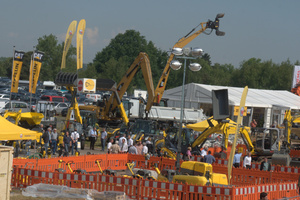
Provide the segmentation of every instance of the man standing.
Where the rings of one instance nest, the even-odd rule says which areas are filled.
[[[50,139],[51,135],[50,137],[51,132],[51,128],[48,128],[47,131],[44,132],[42,136],[42,137],[44,141],[44,147],[46,152],[47,152],[49,145]]]
[[[243,164],[243,166],[247,169],[251,169],[251,160],[252,162],[251,154],[252,153],[248,152],[244,159]]]
[[[127,143],[126,134],[123,134],[122,137],[119,138],[119,145],[121,145],[124,138],[125,140],[126,145]]]
[[[57,147],[58,135],[56,127],[55,129],[54,127],[53,132],[51,132],[51,139],[52,149],[53,155],[55,155]]]
[[[105,151],[105,146],[107,135],[107,133],[104,127],[103,130],[101,134],[101,139],[102,151]]]
[[[71,132],[72,146],[72,155],[74,155],[74,148],[75,146],[75,150],[78,151],[78,146],[79,132],[78,134],[76,127],[72,133]]]
[[[208,147],[206,145],[201,151],[201,156],[203,157],[207,155],[207,153]]]
[[[141,142],[142,141],[138,141],[136,146],[137,152],[138,155],[142,155],[143,146]]]
[[[257,126],[257,123],[255,119],[253,119],[250,124],[251,128],[251,134],[254,134],[256,126]]]
[[[125,137],[124,139],[123,137],[122,142],[120,145],[120,151],[124,153],[126,153],[128,150],[128,146],[125,142]]]
[[[148,148],[145,141],[144,143],[143,141],[143,144],[142,155],[146,155],[148,152]]]
[[[235,168],[239,168],[240,164],[240,160],[242,155],[242,153],[238,153],[238,151],[236,151],[234,157],[233,161],[233,165]]]
[[[70,136],[68,131],[66,131],[66,132],[63,139],[64,147],[65,151],[65,155],[68,156],[70,147],[72,143],[72,140]]]
[[[97,136],[97,131],[95,126],[94,128],[90,130],[90,150],[94,150],[94,147]]]
[[[134,144],[129,148],[128,153],[133,154],[137,154],[137,149],[135,145],[136,145],[136,142],[134,142]]]
[[[131,135],[128,135],[128,138],[127,143],[128,147],[132,146],[133,144],[133,140],[131,139]]]
[[[120,146],[118,145],[118,141],[115,141],[115,144],[112,145],[110,149],[110,151],[112,154],[116,154],[120,152]]]
[[[266,171],[270,171],[271,169],[271,165],[268,161],[267,157],[265,157],[263,162],[262,162],[260,166],[260,170]]]
[[[108,144],[107,145],[107,149],[109,155],[111,152],[110,153],[111,149],[114,139],[111,138]]]
[[[211,164],[212,164],[216,161],[214,156],[212,154],[211,156],[211,151],[208,151],[208,156],[207,154],[204,158],[204,162]]]

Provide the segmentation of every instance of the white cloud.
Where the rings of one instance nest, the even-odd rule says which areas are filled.
[[[95,28],[87,28],[86,31],[85,36],[86,34],[87,39],[90,44],[94,44],[97,43],[97,38],[99,34],[99,31],[97,27],[93,27]]]

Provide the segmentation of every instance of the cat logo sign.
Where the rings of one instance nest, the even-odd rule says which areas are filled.
[[[238,116],[239,114],[239,106],[234,106],[234,116]],[[243,116],[247,116],[247,107],[243,107],[243,109],[241,109],[241,113]]]
[[[93,89],[95,86],[94,80],[90,79],[87,79],[85,82],[85,89],[88,90],[93,90]]]

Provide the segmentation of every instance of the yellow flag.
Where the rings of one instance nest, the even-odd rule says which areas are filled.
[[[86,24],[86,23],[85,19],[84,19],[80,20],[80,21],[78,25],[77,34],[77,70],[82,68],[83,62],[83,38],[85,30]]]
[[[11,92],[16,93],[18,93],[18,87],[20,75],[21,70],[23,61],[23,57],[25,53],[21,51],[14,51],[14,57],[13,64],[12,75],[11,88]]]
[[[30,68],[29,85],[29,92],[33,94],[35,94],[36,90],[36,88],[39,76],[42,63],[42,59],[44,55],[44,53],[39,51],[35,52],[34,51],[33,58],[31,61]]]
[[[238,132],[239,134],[240,129],[244,114],[244,112],[248,112],[247,111],[245,108],[246,99],[248,91],[248,86],[246,86],[243,91],[240,102],[239,110],[238,112],[239,114],[237,120],[237,124],[236,133],[234,136],[234,140],[232,144],[232,147],[228,161],[228,184],[230,184],[232,168],[233,166],[233,161],[235,153],[237,138]]]
[[[61,69],[65,68],[66,64],[66,56],[72,41],[72,38],[76,30],[77,22],[75,19],[74,22],[73,20],[69,26],[66,36],[65,41],[63,52],[61,67]]]

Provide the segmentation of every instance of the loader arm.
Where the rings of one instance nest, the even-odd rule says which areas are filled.
[[[120,99],[122,99],[122,98],[124,94],[127,90],[132,80],[139,70],[142,70],[143,75],[146,85],[148,93],[148,98],[146,108],[146,110],[150,110],[149,108],[153,101],[154,97],[154,88],[153,84],[152,75],[149,58],[147,54],[143,52],[140,52],[130,67],[117,86],[117,92]],[[112,94],[109,99],[105,110],[105,114],[109,112],[109,109],[114,110],[118,105],[117,99],[114,98],[115,94]]]
[[[214,22],[209,20],[206,22],[201,22],[198,26],[191,30],[188,34],[181,38],[179,40],[173,47],[174,48],[183,48],[208,28],[212,30],[215,29],[218,36],[222,36],[226,33],[221,32],[218,30],[219,26],[219,18],[223,18],[224,14],[218,14]],[[154,94],[154,98],[153,102],[154,106],[159,104],[165,90],[170,71],[170,64],[174,57],[174,54],[171,54],[169,58],[161,76],[156,87]],[[200,25],[201,29],[195,32],[194,33],[195,29]],[[152,105],[151,105],[149,109],[150,110]]]

